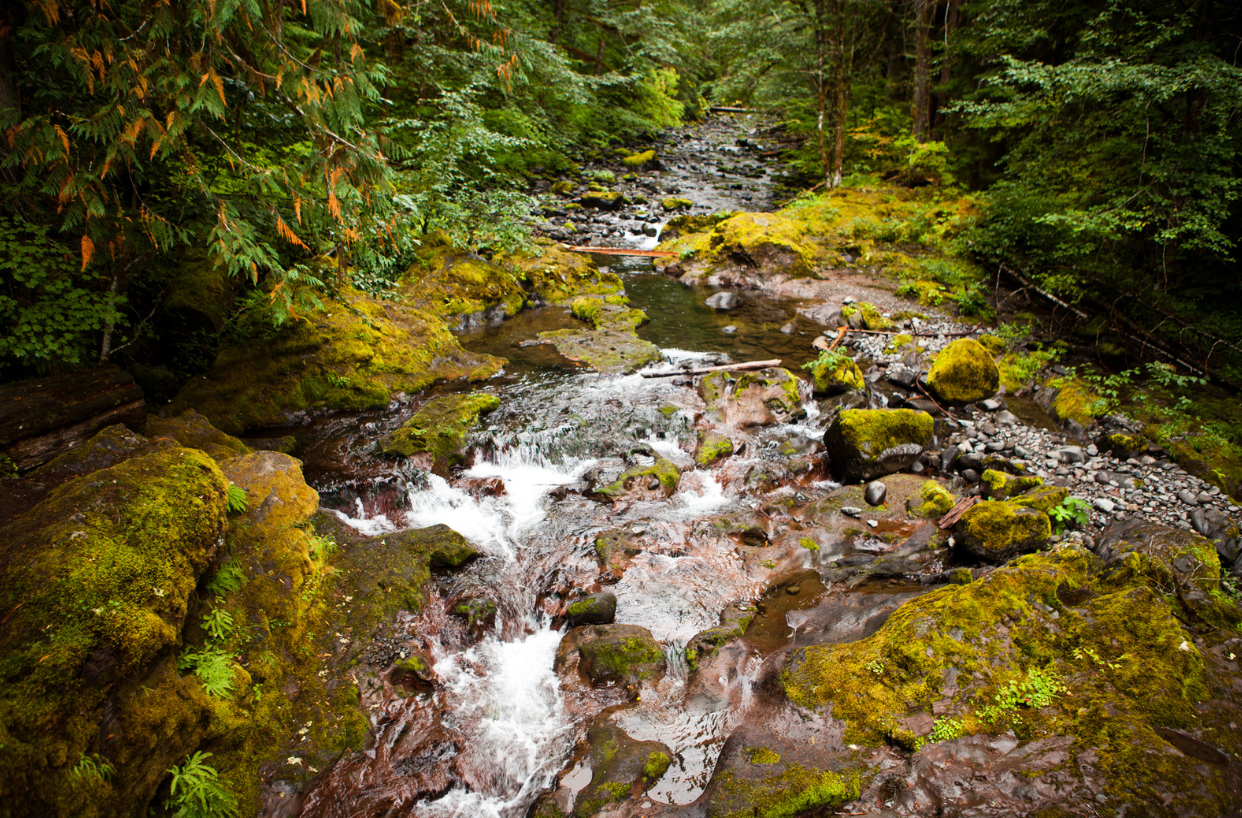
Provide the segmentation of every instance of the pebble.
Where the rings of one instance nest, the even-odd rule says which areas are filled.
[[[1107,514],[1111,514],[1116,507],[1116,504],[1110,500],[1102,498],[1096,498],[1093,503],[1094,507],[1100,511]]]
[[[861,515],[863,510],[861,508],[849,506],[844,506],[840,509],[841,513],[851,517],[859,518]]]
[[[738,328],[734,325],[729,325],[721,329],[721,331],[726,334],[733,334],[737,332]]]
[[[1193,506],[1197,506],[1199,502],[1195,495],[1186,489],[1182,489],[1177,492],[1176,497],[1187,505]]]

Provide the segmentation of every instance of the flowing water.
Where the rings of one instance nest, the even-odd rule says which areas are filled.
[[[375,739],[371,749],[345,757],[319,777],[304,800],[303,816],[408,815],[428,818],[519,817],[554,784],[579,790],[591,777],[573,755],[592,718],[627,699],[621,690],[589,688],[556,671],[565,605],[579,593],[601,591],[594,541],[600,533],[620,529],[643,546],[619,581],[608,588],[618,596],[616,622],[647,627],[667,652],[669,673],[614,719],[635,740],[660,740],[675,753],[675,763],[647,795],[658,803],[685,804],[696,799],[708,782],[722,743],[745,710],[762,658],[754,653],[708,673],[688,674],[682,653],[693,635],[717,625],[730,604],[758,599],[776,572],[809,567],[813,552],[798,549],[781,564],[756,564],[710,521],[728,512],[753,512],[760,504],[748,478],[776,460],[777,451],[809,447],[821,432],[814,403],[806,403],[806,420],[731,433],[741,452],[715,471],[697,469],[692,456],[703,403],[685,379],[606,376],[580,370],[544,346],[518,346],[541,331],[573,322],[562,307],[525,312],[501,326],[465,333],[463,345],[511,359],[505,376],[487,384],[503,401],[472,438],[471,466],[450,479],[414,470],[403,471],[369,454],[375,440],[402,420],[388,412],[326,420],[304,443],[308,473],[329,508],[366,535],[446,523],[485,555],[442,586],[420,614],[397,623],[408,644],[420,646],[434,666],[435,686],[412,693],[389,683],[364,691],[364,705],[373,715]],[[810,326],[801,326],[792,307],[753,300],[726,316],[702,306],[706,295],[614,257],[604,261],[624,277],[629,297],[653,319],[641,333],[665,351],[657,370],[681,363],[780,357],[791,370],[810,357]],[[766,175],[737,189],[727,177],[705,178],[705,169],[736,155],[737,125],[674,142],[668,174],[682,191],[713,208],[756,207],[772,197]],[[611,480],[629,465],[659,455],[684,470],[677,492],[604,504],[583,495],[589,480]],[[478,633],[448,611],[463,600],[495,607],[495,619]],[[805,491],[816,491],[812,474],[802,481]],[[778,643],[786,623],[775,625]]]

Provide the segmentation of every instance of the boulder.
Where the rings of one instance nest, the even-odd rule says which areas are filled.
[[[148,419],[146,433],[149,438],[158,439],[164,437],[171,438],[184,447],[199,449],[218,461],[251,453],[252,448],[239,439],[215,428],[206,417],[191,409],[176,417],[152,417]]]
[[[869,480],[909,468],[933,440],[934,420],[926,413],[907,409],[885,410],[857,410],[841,411],[825,433],[824,439],[833,472],[842,483]]]
[[[743,304],[740,297],[734,293],[730,292],[719,292],[707,298],[705,305],[711,308],[720,311],[730,311],[739,307]]]
[[[955,404],[967,404],[990,397],[997,392],[1000,381],[999,370],[992,356],[983,346],[973,339],[963,338],[948,345],[938,354],[927,374],[928,387],[943,402]]]
[[[613,623],[616,614],[617,598],[613,593],[603,592],[587,596],[570,604],[567,609],[567,615],[571,627],[582,625],[605,625]]]
[[[653,494],[666,498],[675,493],[680,483],[681,472],[678,466],[666,458],[656,457],[650,465],[638,463],[629,467],[612,482],[593,482],[587,494],[595,499],[614,501],[619,500],[629,494]]]
[[[594,190],[584,193],[577,201],[585,207],[590,207],[612,211],[619,210],[629,202],[624,195],[618,192],[602,190]]]
[[[643,681],[654,681],[664,674],[667,664],[663,651],[648,629],[639,626],[610,624],[584,627],[575,639],[581,671],[594,684],[619,683],[627,687],[635,687]]]
[[[798,378],[787,370],[782,368],[769,368],[752,372],[715,372],[701,378],[697,391],[707,404],[711,413],[725,424],[740,428],[784,423],[804,416]]]
[[[1043,480],[1035,476],[1014,476],[995,470],[987,469],[982,472],[980,481],[988,498],[995,500],[1004,500],[1027,492],[1043,486]]]
[[[418,452],[429,452],[439,470],[463,461],[463,451],[470,429],[477,425],[480,416],[499,407],[500,400],[492,394],[477,392],[465,395],[446,395],[432,398],[398,429],[384,438],[381,444],[384,453],[408,457]]]
[[[1051,535],[1051,521],[1047,514],[1039,510],[1003,501],[984,501],[974,505],[961,516],[955,529],[958,548],[971,556],[991,562],[1002,563],[1020,554],[1033,552],[1046,544]]]
[[[588,728],[579,765],[591,774],[589,781],[576,792],[564,783],[540,799],[530,812],[530,818],[591,818],[612,813],[621,803],[650,789],[664,774],[671,764],[674,756],[670,747],[656,741],[636,741],[613,721],[615,709],[609,708],[597,716]]]

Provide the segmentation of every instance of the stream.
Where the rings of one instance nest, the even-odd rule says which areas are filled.
[[[399,623],[408,642],[419,645],[433,664],[436,687],[411,695],[392,685],[365,692],[364,705],[374,714],[375,738],[372,749],[343,759],[318,780],[305,799],[305,816],[389,815],[521,817],[569,765],[591,719],[626,700],[621,691],[571,684],[555,671],[566,597],[601,590],[594,540],[603,531],[620,530],[642,541],[642,550],[611,590],[618,598],[616,622],[647,627],[665,651],[670,671],[635,704],[619,712],[617,722],[633,739],[661,741],[674,752],[674,763],[648,794],[656,803],[687,804],[704,790],[724,740],[747,705],[761,660],[758,652],[704,685],[689,678],[683,653],[693,635],[718,624],[721,612],[735,602],[758,599],[777,566],[761,567],[705,522],[714,516],[759,505],[745,478],[773,461],[782,447],[812,452],[822,432],[815,403],[807,400],[804,419],[734,434],[742,453],[716,472],[696,468],[692,455],[703,402],[685,379],[604,376],[578,368],[544,346],[517,346],[542,330],[573,324],[565,308],[551,307],[526,311],[500,326],[463,333],[463,346],[511,359],[504,376],[488,385],[502,400],[474,436],[473,464],[451,480],[425,473],[405,474],[366,456],[367,444],[400,421],[383,413],[328,419],[304,445],[308,473],[325,505],[367,536],[444,523],[463,535],[486,555],[446,584],[421,614]],[[719,313],[702,304],[711,291],[697,291],[653,272],[645,259],[600,257],[624,279],[628,296],[652,318],[639,334],[661,347],[668,364],[782,357],[791,369],[810,359],[814,326],[781,332],[797,315],[787,306],[754,299],[734,312]],[[771,202],[771,177],[750,161],[745,180],[717,170],[740,159],[736,141],[756,128],[742,118],[672,138],[661,154],[670,170],[651,175],[658,187],[694,199],[697,210],[754,208]],[[684,471],[674,495],[608,504],[583,497],[580,488],[589,473],[617,474],[634,448],[668,458]],[[447,614],[450,603],[485,600],[495,620],[478,641]],[[652,246],[655,238],[629,231],[612,235],[614,246]],[[561,783],[572,791],[591,779],[580,763]],[[812,552],[797,548],[798,567],[810,566]]]

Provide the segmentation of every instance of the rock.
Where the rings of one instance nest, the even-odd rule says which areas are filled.
[[[729,334],[734,334],[738,331],[738,327],[735,325],[729,325],[722,328],[722,333]]]
[[[1111,514],[1116,507],[1116,504],[1111,500],[1104,498],[1096,498],[1092,503],[1096,509],[1106,514]]]
[[[911,465],[932,441],[934,426],[932,417],[926,413],[907,409],[891,410],[843,410],[825,432],[824,441],[833,471],[842,482],[856,482],[872,479],[903,470]]]
[[[821,356],[810,369],[814,394],[832,396],[851,391],[865,391],[866,382],[856,363],[845,355],[840,355],[834,358]]]
[[[734,446],[730,438],[714,430],[709,430],[699,433],[698,443],[695,454],[695,463],[702,468],[707,468],[719,460],[734,454]]]
[[[864,499],[870,506],[879,506],[884,502],[887,492],[887,488],[883,482],[877,481],[873,481],[867,485],[864,495]]]
[[[863,512],[862,508],[851,506],[842,506],[840,509],[841,513],[847,516],[856,518],[860,518]]]
[[[1072,464],[1087,462],[1082,448],[1078,446],[1063,446],[1058,448],[1054,451],[1059,457],[1060,462]]]
[[[656,457],[650,466],[637,464],[628,468],[614,481],[606,485],[593,482],[586,493],[593,498],[608,501],[617,501],[634,491],[636,486],[641,486],[643,490],[655,492],[666,498],[675,493],[680,482],[681,471],[677,465],[666,458]],[[655,489],[650,488],[652,479],[655,479]]]
[[[623,802],[648,790],[662,777],[675,756],[669,747],[657,741],[636,741],[614,722],[613,709],[601,713],[592,723],[585,739],[586,753],[581,763],[591,779],[577,791],[563,784],[543,799],[530,814],[530,818],[591,818],[598,815],[612,814],[613,809],[624,808]]]
[[[999,385],[999,371],[993,358],[982,345],[973,339],[963,338],[951,343],[938,354],[927,374],[928,386],[939,399],[947,403],[966,404],[987,398],[995,393]]]
[[[995,412],[1002,408],[1001,402],[991,398],[980,401],[980,406],[984,411],[991,412]]]
[[[664,198],[661,203],[662,208],[667,211],[682,210],[687,210],[693,206],[692,200],[673,196]]]
[[[610,625],[584,626],[583,632],[575,639],[582,672],[594,684],[619,683],[632,688],[644,681],[655,681],[664,674],[667,663],[663,651],[647,629],[637,625]]]
[[[1051,535],[1051,523],[1048,515],[1040,511],[1004,501],[983,501],[969,508],[958,521],[955,531],[958,547],[970,555],[995,563],[1002,563],[1020,554],[1033,552],[1046,543]]]
[[[0,756],[0,802],[15,815],[141,815],[154,800],[168,769],[202,745],[218,712],[230,720],[243,717],[177,674],[177,658],[199,582],[217,559],[227,531],[227,480],[213,460],[201,451],[174,446],[144,454],[65,482],[40,503],[0,528],[0,607],[5,613],[0,639],[0,661],[4,666],[3,703],[4,752]],[[103,749],[115,772],[108,786],[90,785],[88,800],[65,800],[79,759]],[[218,735],[238,738],[221,724]]]
[[[1240,552],[1239,539],[1235,538],[1218,540],[1216,544],[1218,554],[1221,560],[1222,566],[1228,566],[1233,564],[1238,561]]]
[[[709,297],[705,302],[706,306],[719,311],[730,311],[741,306],[742,302],[741,298],[734,293],[725,291],[727,292],[719,292]]]
[[[886,380],[904,389],[910,390],[914,389],[917,381],[918,373],[907,369],[900,369],[894,370],[891,368],[886,373]]]
[[[1190,513],[1189,517],[1192,528],[1201,535],[1208,536],[1210,533],[1210,526],[1203,508],[1194,508]]]
[[[967,482],[973,484],[980,481],[981,477],[978,471],[973,468],[965,468],[960,471],[962,478]]]
[[[781,326],[780,331],[784,334],[793,334],[796,330],[796,324],[792,322],[789,322]]]
[[[1010,411],[1006,410],[1001,410],[995,414],[996,422],[1005,425],[1013,425],[1020,424],[1020,419]]]
[[[1183,503],[1190,506],[1198,506],[1199,502],[1196,496],[1188,490],[1182,489],[1176,493],[1177,498]]]
[[[769,368],[753,372],[715,372],[705,376],[699,382],[698,392],[715,418],[729,425],[741,428],[782,423],[805,416],[798,387],[800,380],[786,369]]]
[[[988,469],[982,473],[980,479],[983,484],[986,495],[989,499],[998,500],[1008,499],[1043,486],[1043,480],[1037,477],[1015,477],[999,471]]]
[[[445,469],[462,461],[465,442],[470,429],[477,424],[479,417],[499,407],[500,399],[490,394],[477,392],[466,395],[445,395],[430,399],[403,425],[380,442],[383,453],[408,457],[418,452],[427,452],[431,454],[437,469]]]
[[[225,460],[220,463],[221,470],[231,483],[245,492],[246,509],[238,514],[232,526],[235,534],[243,526],[249,527],[252,539],[261,540],[274,536],[278,529],[285,529],[305,523],[318,509],[319,494],[305,484],[300,461],[278,452],[261,451]]]
[[[589,191],[578,198],[578,202],[583,206],[612,211],[619,210],[629,202],[624,195],[618,192],[602,190],[604,191]]]
[[[605,592],[590,595],[569,605],[567,609],[567,615],[571,627],[582,625],[604,625],[611,624],[615,618],[617,599],[615,595],[609,592]]]

